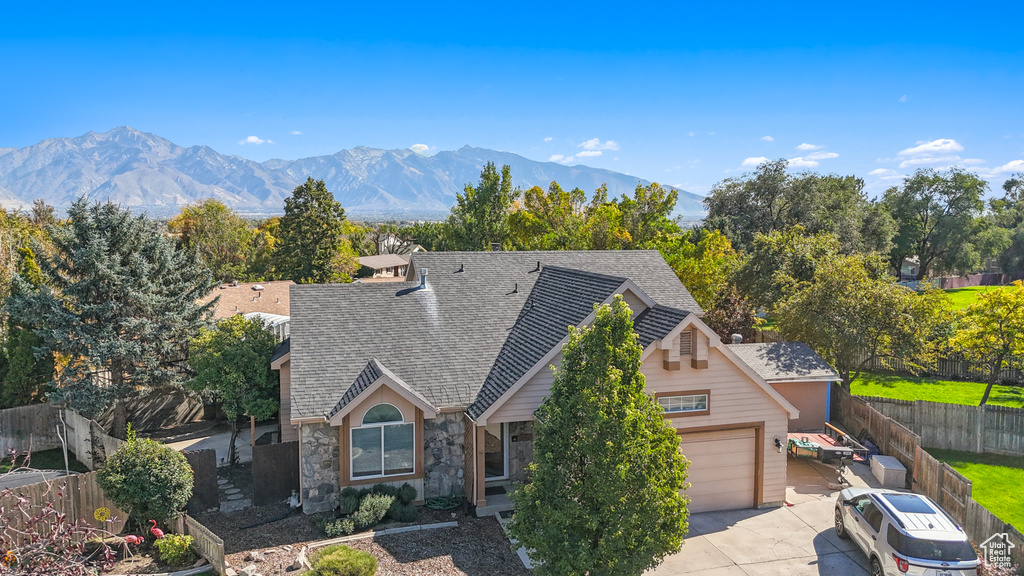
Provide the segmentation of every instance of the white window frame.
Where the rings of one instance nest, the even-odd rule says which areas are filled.
[[[509,479],[510,457],[510,444],[509,427],[507,422],[500,423],[502,439],[503,453],[503,464],[504,466],[503,475],[499,476],[492,476],[488,477],[485,472],[485,482],[507,480]]]
[[[350,481],[357,481],[371,479],[407,476],[416,472],[416,457],[417,435],[414,423],[406,421],[404,414],[398,407],[386,402],[382,402],[370,407],[367,411],[380,404],[386,404],[396,409],[402,417],[402,421],[395,421],[367,424],[349,428],[349,452],[348,456],[349,462]],[[376,475],[356,476],[354,468],[353,443],[354,432],[357,430],[375,428],[380,429],[381,456],[381,469],[383,473],[385,456],[384,443],[384,428],[392,426],[412,426],[412,440],[413,462],[412,471],[393,474],[380,474]]]
[[[666,415],[683,414],[697,412],[707,412],[710,408],[710,395],[706,393],[700,393],[696,394],[684,394],[668,396],[660,396],[656,399]],[[671,400],[674,399],[693,399],[689,402],[695,407],[668,411],[662,403],[663,400]],[[698,399],[703,397],[704,408],[697,408]]]

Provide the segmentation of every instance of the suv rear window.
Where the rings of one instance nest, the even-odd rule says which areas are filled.
[[[887,541],[898,553],[906,557],[927,560],[955,562],[976,560],[977,556],[968,542],[964,541],[945,541],[914,538],[898,531],[891,523],[888,528]]]

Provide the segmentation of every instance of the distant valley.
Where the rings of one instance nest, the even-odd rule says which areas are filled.
[[[289,161],[273,159],[262,163],[221,154],[206,146],[181,147],[164,138],[127,127],[119,127],[104,133],[91,132],[75,138],[53,138],[25,148],[0,148],[0,203],[9,208],[23,207],[39,197],[61,209],[86,193],[96,200],[109,200],[160,217],[176,213],[184,205],[210,196],[247,215],[283,214],[284,199],[307,177],[322,179],[349,214],[358,219],[428,219],[444,217],[467,182],[477,182],[481,168],[489,161],[499,166],[509,164],[516,185],[524,189],[556,181],[564,188],[580,187],[589,194],[603,183],[607,184],[610,197],[632,192],[637,183],[650,184],[647,180],[603,169],[533,161],[511,153],[471,147],[424,156],[408,149],[392,150],[358,147],[331,155]],[[704,212],[701,196],[680,190],[676,211],[687,219],[698,220]]]

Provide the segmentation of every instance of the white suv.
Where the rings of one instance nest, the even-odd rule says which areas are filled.
[[[899,576],[904,574],[916,576],[973,576],[981,574],[981,563],[962,528],[944,511],[930,499],[921,495],[876,489],[849,488],[841,491],[835,509],[835,529],[839,538],[852,538],[870,559],[870,572],[872,576]]]

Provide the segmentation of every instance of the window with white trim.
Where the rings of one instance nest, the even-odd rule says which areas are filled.
[[[708,394],[693,394],[691,395],[669,396],[663,396],[656,398],[666,414],[704,411],[708,410]]]
[[[414,424],[405,422],[401,410],[390,404],[382,403],[372,407],[365,413],[360,426],[351,430],[351,441],[350,446],[352,479],[382,477],[412,473],[414,469]]]

